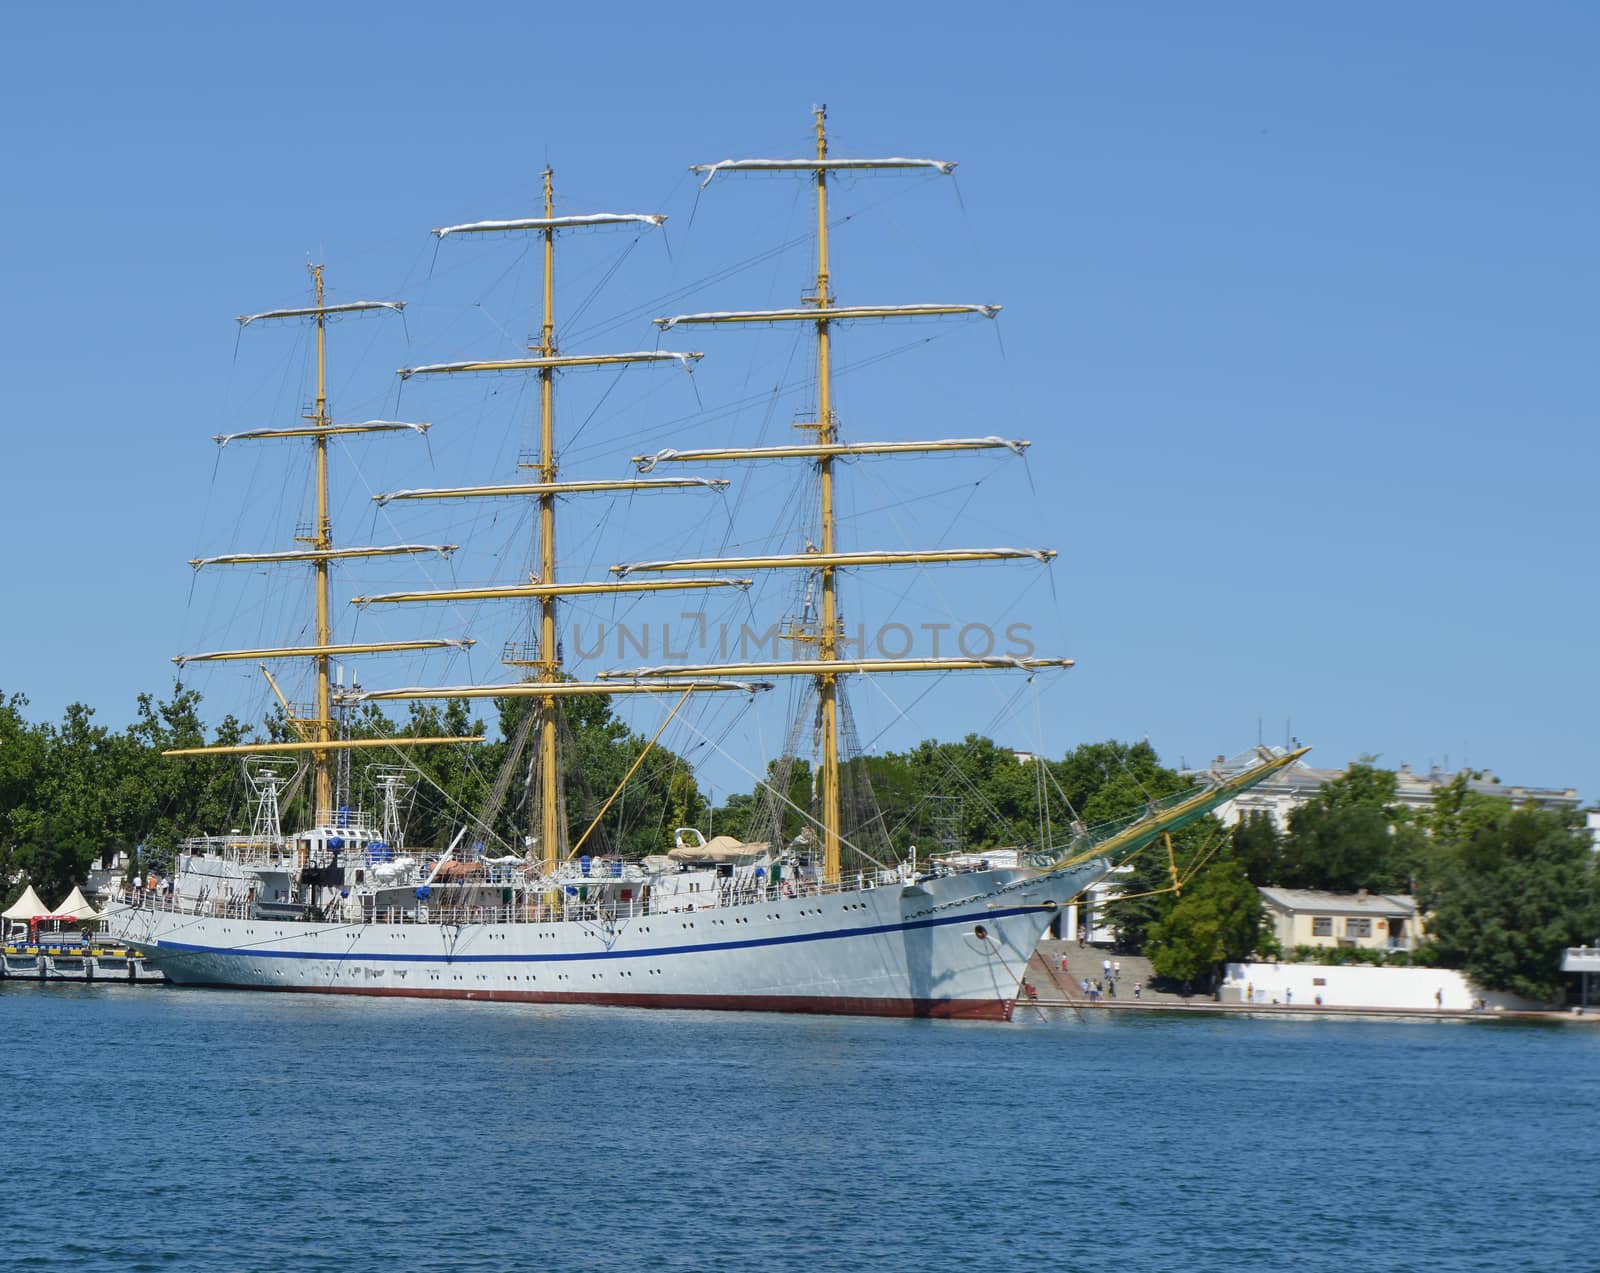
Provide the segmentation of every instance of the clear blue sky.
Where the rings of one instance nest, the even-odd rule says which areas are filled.
[[[395,393],[398,364],[501,351],[533,325],[494,272],[517,259],[519,244],[432,247],[431,225],[532,211],[539,166],[556,165],[565,210],[668,211],[670,252],[642,241],[577,324],[594,326],[808,229],[801,187],[779,178],[730,179],[697,196],[687,164],[741,154],[804,154],[811,103],[828,102],[839,154],[929,154],[961,161],[955,183],[900,178],[841,186],[840,300],[994,300],[1007,306],[998,324],[852,337],[860,362],[927,333],[933,342],[845,378],[841,405],[852,437],[1006,433],[1035,442],[1029,460],[851,471],[848,510],[879,543],[1051,543],[1062,554],[1047,578],[1028,567],[872,582],[854,606],[908,620],[1019,617],[1080,665],[1037,700],[997,713],[1010,685],[895,689],[915,727],[869,687],[856,698],[863,734],[885,746],[976,730],[1056,753],[1083,739],[1148,736],[1167,759],[1197,761],[1291,729],[1330,766],[1373,752],[1389,763],[1486,765],[1508,780],[1598,793],[1594,297],[1600,293],[1595,142],[1600,15],[1591,5],[888,5],[826,10],[820,32],[765,5],[611,6],[546,20],[530,9],[390,4],[25,7],[10,14],[0,101],[10,122],[4,219],[5,622],[0,625],[0,688],[27,693],[39,718],[80,699],[120,726],[141,689],[170,690],[173,652],[293,634],[248,581],[192,581],[184,560],[199,550],[280,546],[297,513],[244,502],[247,478],[302,498],[263,449],[216,452],[212,432],[292,422],[306,386],[290,332],[236,333],[232,315],[303,299],[307,256],[326,260],[336,296],[395,295],[414,303],[404,327],[338,326],[334,407],[345,418],[409,411],[438,422],[429,446],[376,442],[350,454],[372,489],[506,477],[520,443],[492,426],[527,415],[508,384],[467,388],[472,424],[441,388]],[[672,375],[577,386],[563,408],[595,420],[568,474],[613,473],[641,437],[665,446],[782,433],[793,403],[696,422],[695,410],[757,392],[790,350],[770,332],[689,341],[708,355],[691,388]],[[802,247],[688,298],[701,309],[794,303],[808,267]],[[619,254],[617,238],[573,247],[560,304],[571,315]],[[262,690],[245,672],[196,674],[210,709],[260,710]],[[637,504],[611,520],[646,557],[683,513]],[[362,487],[342,509],[342,540],[431,531],[410,517],[374,525]],[[729,542],[754,543],[772,528],[750,518],[795,479],[758,471]],[[563,547],[568,576],[612,561],[605,537]],[[485,650],[447,674],[495,677],[496,619],[483,615]],[[637,316],[595,336],[612,349],[654,339]],[[504,530],[458,508],[441,531]],[[426,672],[362,668],[368,684]],[[305,594],[278,578],[286,611]],[[715,784],[745,785],[720,761]]]

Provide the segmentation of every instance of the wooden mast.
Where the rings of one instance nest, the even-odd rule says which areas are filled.
[[[838,682],[831,670],[817,676],[823,740],[821,784],[821,813],[825,881],[837,883],[841,871],[840,838],[842,820],[838,744]],[[820,165],[816,171],[818,264],[814,303],[816,308],[818,399],[817,440],[826,447],[837,442],[831,399],[830,329],[827,311],[831,303],[827,219],[827,169]],[[837,660],[838,624],[835,567],[823,566],[820,571],[822,609],[818,659],[826,664]],[[836,524],[833,487],[833,454],[827,452],[818,457],[820,483],[821,553],[834,554]],[[819,165],[827,159],[826,106],[815,107],[816,152]]]
[[[313,422],[317,432],[314,440],[316,461],[316,521],[309,541],[317,552],[325,554],[332,549],[332,533],[328,505],[327,430],[331,422],[327,410],[326,381],[326,314],[324,310],[323,265],[314,265],[317,347],[317,385]],[[317,684],[317,718],[314,724],[316,741],[324,746],[313,753],[314,779],[313,821],[319,823],[332,817],[333,805],[327,745],[333,740],[329,654],[321,653],[315,656]],[[324,648],[331,643],[330,616],[330,559],[321,555],[315,560],[317,645]]]
[[[540,844],[546,873],[554,873],[559,861],[560,791],[556,698],[548,695],[540,700],[539,742],[540,784]],[[556,355],[553,276],[555,231],[552,170],[547,166],[543,173],[544,212],[547,223],[544,229],[543,321],[541,330],[540,355],[548,360]],[[540,368],[540,435],[539,482],[547,484],[556,482],[557,472],[554,444],[554,366]],[[557,597],[551,592],[540,597],[539,679],[546,683],[559,680],[560,671],[557,641]],[[555,493],[545,490],[538,495],[540,555],[539,581],[547,586],[555,582]]]

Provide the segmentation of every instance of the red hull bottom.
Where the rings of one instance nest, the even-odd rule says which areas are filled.
[[[255,986],[226,985],[218,988],[393,997],[555,1004],[569,1004],[664,1009],[767,1012],[888,1017],[1010,1021],[1014,1007],[1012,1001],[988,1000],[948,1000],[781,995],[722,996],[718,995],[650,995],[513,991],[331,987]]]

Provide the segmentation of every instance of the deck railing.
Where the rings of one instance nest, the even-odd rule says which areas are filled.
[[[603,894],[598,886],[611,881],[601,876],[588,881],[597,896],[580,898],[567,891],[580,886],[565,882],[528,881],[515,868],[487,867],[484,872],[461,881],[467,887],[498,890],[516,888],[510,901],[460,903],[441,895],[400,906],[375,906],[371,897],[357,894],[353,908],[343,897],[326,908],[325,921],[388,924],[544,924],[562,921],[599,923],[718,910],[722,908],[791,899],[829,897],[871,889],[898,878],[891,873],[856,871],[830,882],[791,877],[775,881],[769,876],[744,875],[719,879],[700,892],[650,892],[647,887],[631,888],[626,897]],[[218,918],[252,919],[254,898],[239,895],[191,897],[174,890],[124,884],[114,896],[119,903],[158,912]]]

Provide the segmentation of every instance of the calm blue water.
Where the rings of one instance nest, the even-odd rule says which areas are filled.
[[[4,1133],[11,1166],[0,1200],[0,1238],[9,1266],[39,1270],[694,1269],[1451,1270],[1600,1269],[1600,1028],[1290,1022],[1099,1014],[1086,1021],[1031,1011],[1009,1026],[546,1008],[98,987],[62,988],[0,982]]]

